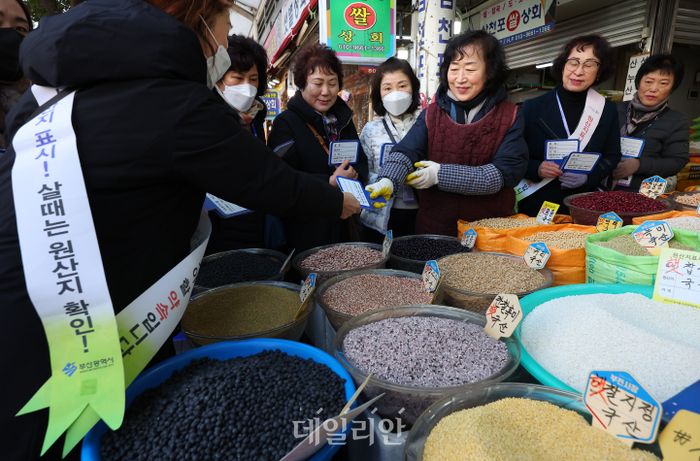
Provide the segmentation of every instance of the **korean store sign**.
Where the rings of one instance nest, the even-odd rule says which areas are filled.
[[[543,0],[506,0],[482,9],[478,16],[481,28],[492,34],[505,45],[532,38],[554,29],[554,2],[547,2]],[[548,9],[546,3],[552,3]]]

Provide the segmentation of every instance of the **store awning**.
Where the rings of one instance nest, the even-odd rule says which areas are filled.
[[[230,19],[232,26],[229,34],[233,34],[242,35],[248,37],[252,36],[252,29],[254,18],[262,0],[234,0],[230,15]]]

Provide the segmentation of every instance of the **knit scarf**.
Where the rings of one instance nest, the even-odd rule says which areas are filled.
[[[330,142],[336,141],[339,137],[338,121],[337,117],[329,112],[325,115],[322,116],[324,127],[328,138]]]
[[[626,122],[621,129],[621,135],[626,136],[635,131],[637,127],[646,123],[654,119],[663,113],[668,107],[668,98],[665,100],[654,106],[646,106],[641,102],[637,93],[636,92],[628,107],[626,117]]]

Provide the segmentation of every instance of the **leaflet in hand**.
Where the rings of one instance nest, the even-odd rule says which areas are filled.
[[[386,200],[382,196],[371,200],[369,192],[365,191],[364,187],[360,181],[346,178],[345,177],[337,176],[336,181],[340,190],[344,192],[349,192],[357,199],[361,207],[367,209],[373,209],[373,203],[386,203]]]

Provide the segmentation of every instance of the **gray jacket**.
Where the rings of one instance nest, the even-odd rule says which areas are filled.
[[[669,109],[654,120],[638,126],[634,132],[627,134],[631,137],[642,138],[645,142],[640,159],[640,167],[633,177],[629,190],[638,190],[643,179],[656,175],[666,178],[677,174],[685,165],[688,161],[689,153],[689,132],[690,120],[684,113]],[[626,123],[627,111],[629,102],[617,104],[620,125],[621,127]]]

